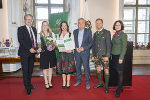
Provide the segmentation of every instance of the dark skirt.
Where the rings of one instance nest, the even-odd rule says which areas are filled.
[[[112,67],[119,71],[123,71],[124,65],[124,60],[122,64],[119,64],[119,59],[120,55],[112,55],[112,61],[111,59]]]
[[[57,61],[56,72],[58,74],[71,74],[75,72],[75,67],[74,54],[73,53],[59,52],[57,57]]]
[[[55,50],[51,51],[45,50],[45,51],[40,53],[40,68],[42,69],[46,69],[51,68],[56,66],[57,60],[56,62],[56,57]]]

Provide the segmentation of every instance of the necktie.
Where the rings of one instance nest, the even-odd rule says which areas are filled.
[[[32,48],[34,48],[34,40],[33,35],[31,30],[31,26],[30,29],[30,36],[32,43]]]

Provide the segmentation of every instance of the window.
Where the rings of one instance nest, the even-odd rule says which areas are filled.
[[[142,44],[147,45],[147,44],[150,40],[150,0],[124,0],[124,14],[123,19],[125,27],[125,34],[126,32],[128,36],[128,40],[131,41],[135,42],[134,43],[134,45],[138,43],[140,45]]]
[[[49,19],[49,14],[56,13],[64,12],[64,0],[34,0],[35,10],[36,22],[36,26],[38,33],[41,31],[41,27],[42,21],[46,21],[44,20],[48,21],[49,20],[48,17]]]

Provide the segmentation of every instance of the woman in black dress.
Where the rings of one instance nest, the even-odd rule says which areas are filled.
[[[56,60],[55,49],[54,51],[55,47],[56,41],[55,35],[51,30],[47,21],[43,21],[42,23],[40,35],[41,40],[41,44],[42,52],[40,54],[40,68],[43,69],[44,78],[45,82],[45,88],[48,89],[53,87],[51,82],[52,76],[52,68],[56,66]]]

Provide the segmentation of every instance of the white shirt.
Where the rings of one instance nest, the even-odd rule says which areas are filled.
[[[78,39],[79,49],[81,47],[83,39],[84,31],[84,29],[82,30],[79,29]]]
[[[36,41],[34,33],[32,27],[30,27],[26,25],[26,27],[29,33],[31,39],[30,28],[31,28],[32,33],[34,41],[34,45],[36,48]]]

